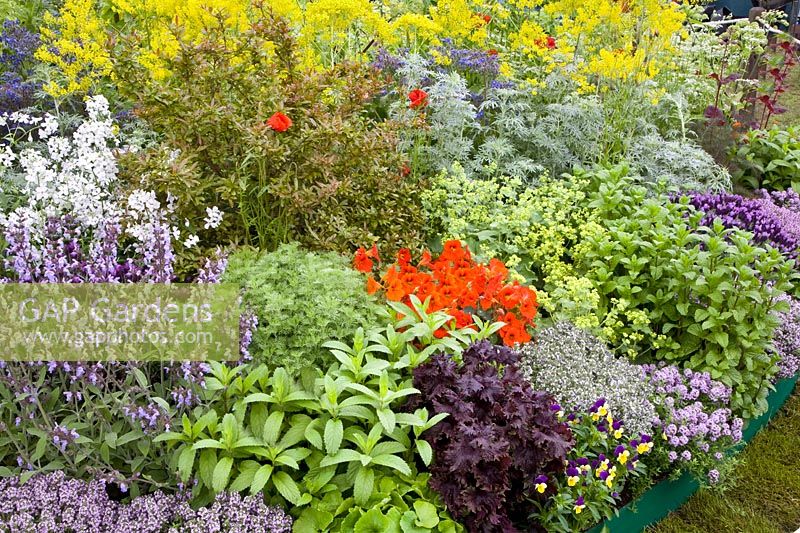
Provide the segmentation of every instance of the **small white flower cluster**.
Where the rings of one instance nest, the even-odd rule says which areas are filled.
[[[151,225],[153,221],[159,219],[162,211],[162,207],[160,202],[157,198],[155,192],[136,189],[130,193],[127,199],[127,205],[126,216],[128,223],[125,231],[140,243],[147,242],[148,235],[151,231]]]
[[[204,229],[215,229],[219,227],[222,222],[223,216],[223,212],[216,206],[206,208],[206,216],[204,219]],[[185,248],[191,249],[198,245],[200,241],[199,235],[193,234],[189,234],[182,242]],[[174,227],[173,232],[176,240],[179,240],[180,231]],[[190,227],[189,221],[185,219],[185,227]]]
[[[204,220],[204,229],[215,229],[219,227],[221,223],[223,218],[223,214],[216,205],[212,207],[206,209],[207,216]]]
[[[597,399],[604,398],[615,419],[623,420],[626,435],[651,434],[653,421],[658,418],[652,400],[654,396],[653,386],[648,383],[643,368],[624,359],[615,357],[599,339],[568,322],[562,322],[541,330],[536,341],[522,346],[520,367],[535,389],[550,392],[559,404],[568,409],[587,410]]]
[[[57,119],[48,114],[43,117],[35,117],[18,112],[0,115],[0,125],[14,129],[23,125],[36,126],[28,132],[28,140],[32,142],[34,131],[40,142],[21,150],[17,155],[13,151],[13,144],[6,146],[0,158],[4,168],[0,169],[0,180],[12,172],[19,172],[23,177],[22,192],[27,196],[27,203],[8,215],[7,220],[24,220],[31,224],[34,231],[42,227],[47,216],[57,216],[68,213],[76,217],[85,228],[97,227],[104,219],[119,216],[114,187],[117,175],[117,167],[114,151],[117,141],[107,102],[103,96],[95,96],[88,100],[86,107],[89,118],[79,125],[71,136],[56,136],[59,127]]]

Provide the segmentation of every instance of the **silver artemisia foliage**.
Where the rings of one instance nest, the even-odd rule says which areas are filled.
[[[615,419],[623,419],[627,434],[650,433],[653,420],[658,417],[651,401],[653,391],[641,367],[614,356],[602,342],[591,334],[567,322],[559,322],[553,326],[542,329],[536,340],[521,348],[521,367],[523,374],[532,382],[534,389],[551,392],[562,407],[568,410],[588,409],[598,398],[606,398],[607,405]]]
[[[641,175],[645,184],[654,184],[660,180],[666,180],[668,185],[684,191],[723,191],[731,189],[731,177],[728,171],[716,163],[713,158],[698,145],[689,140],[667,140],[656,134],[650,134],[635,140],[629,152],[628,156],[635,171]]]

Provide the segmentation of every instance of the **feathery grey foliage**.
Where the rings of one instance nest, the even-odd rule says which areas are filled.
[[[727,170],[716,163],[710,154],[694,143],[688,140],[666,140],[657,134],[650,134],[635,140],[629,150],[628,158],[635,173],[641,175],[646,184],[652,184],[665,179],[668,185],[686,191],[718,191],[729,190],[731,186],[731,176]]]

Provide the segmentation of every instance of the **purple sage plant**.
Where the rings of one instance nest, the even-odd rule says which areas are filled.
[[[134,484],[138,493],[172,485],[171,471],[163,445],[152,441],[157,434],[170,429],[183,413],[200,403],[209,365],[203,362],[148,363],[144,362],[0,362],[0,391],[3,397],[17,397],[17,402],[0,402],[0,418],[17,447],[0,447],[0,464],[16,474],[60,468],[73,477],[104,480],[126,490]],[[107,220],[91,232],[85,232],[74,217],[66,215],[47,219],[44,232],[36,239],[19,219],[6,228],[5,237],[8,244],[3,253],[4,281],[26,283],[167,283],[173,281],[173,255],[169,228],[155,223],[140,253],[123,247],[121,224],[116,220]],[[225,269],[226,258],[220,255],[207,260],[197,279],[197,283],[216,283]],[[240,347],[243,361],[249,357],[248,349],[257,320],[251,311],[242,316]],[[80,454],[84,461],[74,461]]]

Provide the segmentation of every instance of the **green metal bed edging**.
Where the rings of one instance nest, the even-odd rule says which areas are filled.
[[[686,502],[697,491],[699,484],[687,472],[676,479],[662,481],[647,491],[635,501],[621,508],[618,515],[590,529],[588,533],[634,533],[643,531],[646,527],[659,521]],[[747,443],[775,416],[791,395],[800,376],[779,381],[775,386],[775,390],[768,396],[768,410],[758,418],[747,424],[743,432],[743,446]]]

